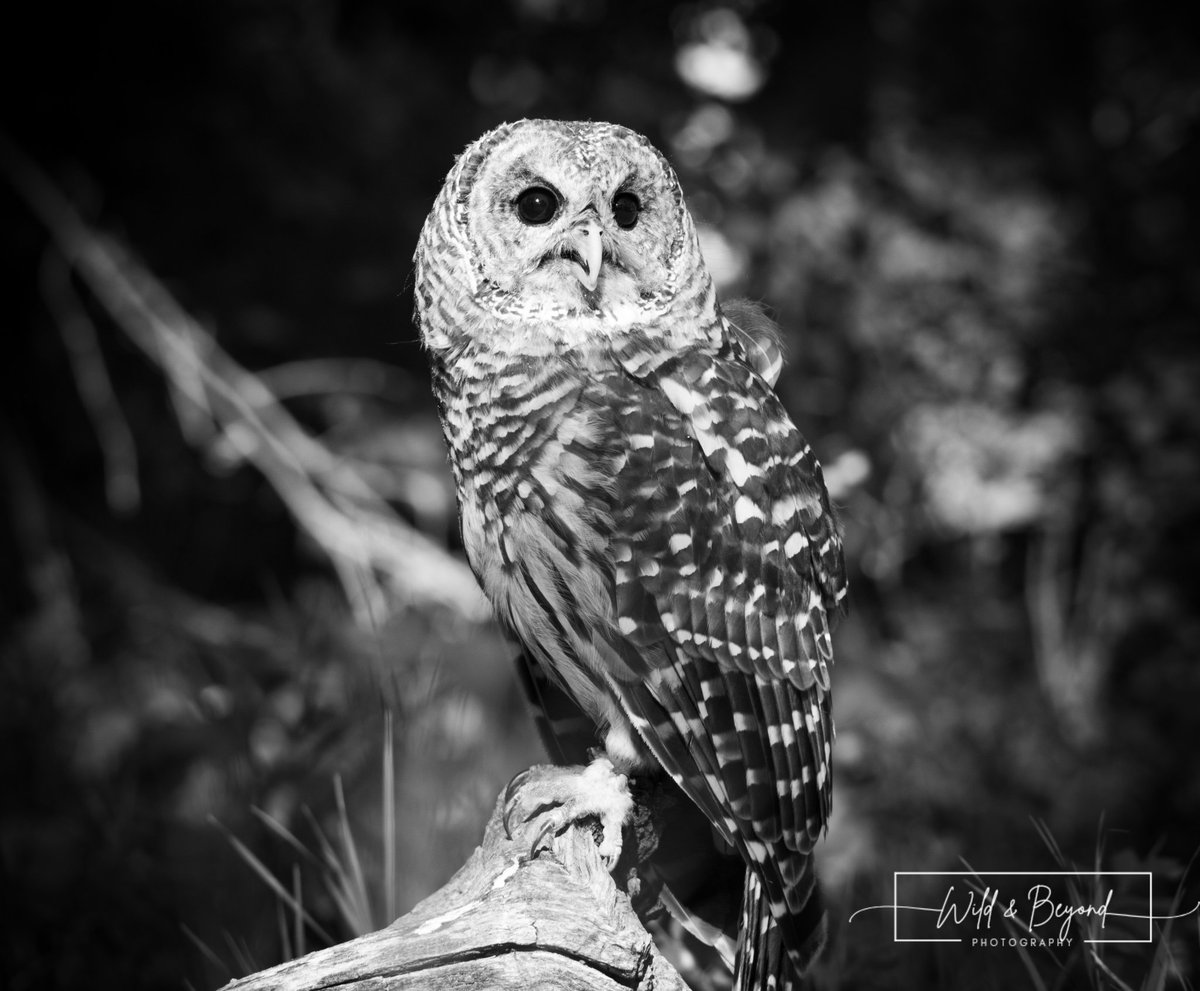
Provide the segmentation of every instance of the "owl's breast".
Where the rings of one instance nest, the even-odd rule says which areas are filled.
[[[611,441],[612,423],[598,397],[598,383],[559,363],[507,367],[459,383],[457,390],[442,397],[443,415],[458,487],[462,535],[468,559],[500,618],[545,664],[598,722],[609,722],[610,707],[599,670],[596,636],[614,625],[614,569],[610,557],[613,481],[624,457]]]

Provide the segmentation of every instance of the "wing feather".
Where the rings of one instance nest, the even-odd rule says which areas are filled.
[[[803,908],[813,885],[807,855],[828,819],[830,800],[829,614],[845,592],[839,535],[817,462],[762,376],[745,362],[744,350],[731,346],[722,352],[697,350],[656,363],[643,353],[617,355],[630,378],[618,422],[655,442],[632,449],[617,476],[613,503],[617,619],[621,632],[642,643],[666,642],[648,682],[613,682],[614,690],[663,766],[755,869],[777,920]],[[670,740],[671,729],[687,746]]]

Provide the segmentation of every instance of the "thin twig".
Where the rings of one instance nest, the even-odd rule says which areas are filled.
[[[132,432],[116,397],[94,326],[71,284],[69,269],[58,252],[46,252],[41,269],[43,297],[54,316],[68,356],[78,391],[95,431],[104,463],[107,501],[112,511],[120,513],[136,512],[140,504],[137,451]]]

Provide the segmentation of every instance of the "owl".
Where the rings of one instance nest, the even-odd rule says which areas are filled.
[[[610,848],[629,807],[621,782],[662,779],[681,792],[699,824],[686,831],[737,873],[694,860],[701,880],[676,867],[664,868],[663,900],[693,932],[730,953],[736,936],[736,981],[742,987],[789,986],[823,943],[824,924],[811,853],[829,818],[831,798],[831,621],[846,593],[840,533],[818,462],[773,391],[780,355],[769,321],[751,306],[719,303],[679,182],[668,161],[643,135],[610,123],[524,120],[490,130],[458,157],[424,225],[415,259],[416,318],[427,353],[456,485],[465,553],[500,621],[524,649],[528,684],[548,716],[559,756],[581,756],[580,721],[604,751],[581,777],[580,793],[555,803],[569,815],[600,814]],[[697,892],[716,877],[740,909],[730,921],[727,905],[706,915]]]

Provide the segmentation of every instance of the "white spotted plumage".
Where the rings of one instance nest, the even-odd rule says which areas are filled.
[[[497,613],[537,664],[531,683],[540,700],[553,699],[552,676],[594,724],[615,763],[634,774],[667,773],[748,865],[739,961],[741,985],[788,984],[819,945],[822,926],[810,853],[828,818],[830,801],[829,617],[846,591],[839,534],[816,460],[772,391],[782,358],[771,323],[747,304],[719,305],[677,180],[665,158],[641,135],[612,124],[524,120],[489,131],[458,158],[425,225],[416,257],[417,318],[426,345],[458,490],[465,550]],[[566,728],[573,720],[552,704],[544,723]]]

